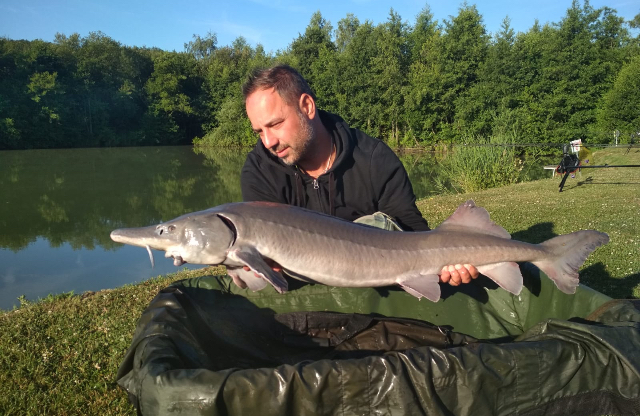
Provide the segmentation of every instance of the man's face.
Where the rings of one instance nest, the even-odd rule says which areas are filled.
[[[310,146],[315,139],[313,127],[308,117],[303,113],[298,104],[293,106],[286,103],[275,90],[276,89],[257,90],[248,96],[245,103],[247,114],[253,129],[259,136],[264,146],[273,154],[279,158],[287,165],[294,165],[307,157]]]

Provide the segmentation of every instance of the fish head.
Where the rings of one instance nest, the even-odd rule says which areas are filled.
[[[119,229],[112,231],[111,237],[113,241],[136,246],[146,247],[165,252],[165,257],[173,257],[176,266],[186,263],[215,265],[220,264],[226,259],[226,253],[235,240],[235,233],[232,224],[226,219],[213,212],[202,211],[185,215],[157,225],[144,227]]]

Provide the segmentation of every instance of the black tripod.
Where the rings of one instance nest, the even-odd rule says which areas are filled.
[[[607,165],[609,164],[594,166],[583,166],[580,161],[577,155],[569,153],[570,145],[566,144],[563,147],[563,157],[560,163],[556,169],[556,172],[564,175],[559,185],[559,192],[562,192],[563,188],[568,177],[571,173],[587,168],[603,168],[626,167],[640,167],[640,165]],[[634,143],[631,143],[627,151],[628,152]]]

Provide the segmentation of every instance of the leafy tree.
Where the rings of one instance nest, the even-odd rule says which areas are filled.
[[[23,62],[27,43],[23,41],[14,41],[4,38],[0,38],[0,149],[10,149],[29,148],[28,143],[22,138],[22,134],[26,131],[29,125],[28,121],[31,107],[33,102],[26,93],[26,85],[30,72]]]
[[[629,26],[634,29],[640,29],[640,12],[639,14],[635,15],[633,19],[628,22]]]
[[[150,102],[149,113],[151,120],[155,120],[154,127],[159,122],[163,126],[161,130],[168,129],[169,136],[167,144],[187,144],[191,138],[200,134],[201,130],[198,95],[201,93],[202,79],[198,76],[195,57],[189,54],[183,53],[178,54],[165,52],[153,57],[154,70],[145,86]],[[157,136],[149,136],[146,140],[162,142],[161,138]]]
[[[137,130],[140,126],[139,122],[146,107],[144,89],[144,84],[151,71],[151,59],[134,50],[127,48],[100,32],[93,32],[87,37],[81,39],[77,55],[77,69],[75,73],[75,90],[80,99],[78,103],[78,113],[82,115],[85,142],[91,146],[108,145],[117,145],[128,142],[133,145],[126,137],[128,132]],[[68,48],[73,46],[63,43],[61,47]]]
[[[350,13],[348,13],[346,17],[342,19],[338,22],[338,26],[336,30],[335,39],[336,37],[335,43],[337,51],[341,53],[345,51],[347,46],[351,41],[353,37],[354,37],[360,23],[357,17]]]
[[[210,130],[218,125],[218,121],[214,115],[221,108],[223,103],[229,95],[233,95],[238,91],[248,72],[255,53],[244,38],[239,37],[229,46],[222,47],[216,50],[212,57],[205,63],[200,63],[201,68],[204,78],[204,82],[203,86],[207,96],[204,104],[206,107],[207,115],[205,125],[205,130]]]
[[[237,93],[226,97],[220,108],[215,115],[218,122],[218,126],[205,135],[203,139],[195,139],[194,144],[201,146],[215,146],[234,147],[251,146],[255,144],[257,139],[249,121],[245,114],[244,100],[239,90]]]
[[[532,37],[538,40],[538,76],[523,89],[521,113],[525,119],[526,139],[535,142],[560,142],[589,137],[596,120],[596,106],[599,98],[610,86],[621,62],[621,55],[611,50],[621,48],[626,41],[627,35],[623,27],[623,20],[615,18],[612,10],[607,8],[595,10],[586,1],[582,8],[578,1],[574,1],[561,22],[553,26],[547,26],[538,33],[532,33]]]
[[[300,72],[312,86],[315,80],[312,68],[314,61],[318,59],[321,49],[325,48],[334,50],[335,46],[331,38],[332,28],[331,24],[322,17],[321,13],[318,11],[313,14],[303,36],[299,35],[292,43],[290,47],[290,52],[295,61],[295,65]]]
[[[371,61],[377,54],[377,38],[378,34],[371,22],[367,21],[357,26],[353,35],[345,46],[345,50],[339,54],[336,64],[340,75],[339,81],[335,87],[335,97],[338,114],[345,118],[352,126],[357,127],[370,134],[374,135],[378,134],[375,115],[372,110],[377,100],[377,91],[374,84],[371,69]]]
[[[488,39],[481,17],[476,8],[465,4],[459,9],[459,13],[449,21],[445,21],[442,35],[431,32],[423,46],[417,64],[412,67],[412,85],[419,90],[412,98],[412,106],[420,108],[429,115],[423,122],[423,129],[448,140],[461,133],[461,122],[456,120],[456,114],[465,112],[464,104],[469,100],[468,91],[479,79],[479,69],[487,55]]]
[[[30,82],[27,86],[29,92],[32,100],[41,105],[41,114],[51,123],[59,119],[59,116],[56,112],[57,103],[56,102],[55,95],[60,93],[59,88],[56,83],[57,72],[51,73],[47,71],[42,73],[36,72],[30,78]]]
[[[412,51],[412,58],[408,74],[408,85],[404,93],[405,97],[405,113],[409,131],[408,136],[412,137],[415,142],[428,142],[434,138],[437,122],[439,115],[435,109],[436,95],[442,88],[442,78],[440,74],[440,64],[438,60],[438,47],[442,35],[438,22],[434,20],[429,8],[424,8],[416,19],[416,23],[410,36],[410,43]]]
[[[440,61],[443,79],[443,88],[439,100],[439,104],[442,111],[440,126],[444,133],[449,136],[461,133],[463,124],[461,120],[457,120],[457,115],[466,111],[465,104],[469,99],[468,90],[478,81],[480,68],[486,59],[489,40],[482,19],[475,6],[462,5],[457,16],[450,21],[445,21],[445,35],[441,38],[440,51]]]
[[[429,6],[427,4],[415,18],[415,23],[407,35],[408,37],[408,47],[410,51],[412,63],[420,58],[424,45],[432,41],[433,37],[438,31],[438,24],[433,15]]]
[[[336,92],[338,88],[339,78],[335,76],[339,68],[337,60],[338,60],[337,53],[333,48],[329,48],[323,45],[319,51],[319,56],[313,63],[311,69],[314,81],[310,86],[316,95],[318,106],[329,111],[336,112],[338,107]]]
[[[518,89],[518,84],[515,78],[519,64],[514,58],[515,33],[510,24],[510,20],[507,16],[502,23],[501,29],[496,35],[487,49],[486,59],[479,64],[477,81],[471,85],[464,100],[458,101],[457,106],[456,117],[465,132],[471,135],[487,136],[504,133],[512,111],[518,104],[515,94]]]
[[[193,40],[189,42],[184,44],[184,48],[186,53],[192,54],[196,59],[205,59],[211,57],[215,52],[217,48],[217,35],[209,31],[205,37],[203,38],[198,35],[194,34],[193,36]]]
[[[202,139],[197,138],[194,143],[203,146],[245,146],[255,144],[256,138],[245,114],[244,101],[241,91],[241,86],[249,72],[258,67],[265,67],[271,64],[272,60],[266,55],[261,45],[252,50],[244,38],[240,37],[235,40],[230,47],[225,47],[217,49],[213,57],[207,62],[205,70],[206,77],[204,87],[207,93],[208,110],[212,116],[209,123],[204,125],[206,133]]]
[[[9,118],[0,119],[0,149],[15,149],[19,148],[19,144],[21,137],[19,130],[15,126],[13,119]]]
[[[400,129],[403,118],[403,90],[407,82],[406,76],[409,66],[408,31],[407,24],[403,22],[398,14],[391,9],[387,22],[377,28],[376,45],[377,53],[371,60],[372,83],[377,92],[378,98],[372,108],[378,129],[377,136],[388,139],[391,144],[398,146],[400,142]]]
[[[628,137],[640,130],[640,54],[623,66],[616,79],[611,90],[604,94],[598,113],[599,126],[611,136],[611,132],[617,130],[621,132],[621,137]]]

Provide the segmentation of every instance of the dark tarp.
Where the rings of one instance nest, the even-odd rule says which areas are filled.
[[[519,296],[513,296],[482,277],[458,288],[443,286],[443,298],[437,303],[417,299],[397,288],[359,289],[300,284],[282,296],[269,287],[257,293],[237,288],[229,278],[212,276],[181,281],[161,291],[142,314],[130,348],[117,374],[118,384],[124,388],[140,414],[249,415],[557,415],[640,414],[640,313],[630,301],[613,300],[582,285],[574,296],[559,292],[548,278],[526,264],[525,287]]]

